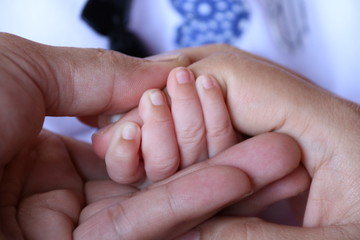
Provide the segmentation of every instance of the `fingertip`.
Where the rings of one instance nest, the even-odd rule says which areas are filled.
[[[175,73],[175,79],[177,83],[178,84],[182,84],[193,83],[195,80],[193,73],[188,69],[186,68],[178,68]]]
[[[155,89],[155,90],[150,91],[149,93],[150,101],[153,106],[161,106],[165,105],[165,101],[166,101],[163,95],[162,91],[158,90]]]
[[[202,88],[205,89],[211,89],[215,87],[216,86],[216,82],[214,78],[209,75],[202,75],[198,77],[197,80],[198,83],[201,84]]]
[[[129,140],[127,141],[135,140],[138,136],[139,138],[140,129],[138,125],[134,123],[130,122],[126,123],[125,123],[122,130],[122,135],[123,140]]]
[[[170,73],[168,77],[167,84],[167,88],[169,89],[169,93],[172,92],[175,87],[180,84],[180,85],[188,83],[192,83],[195,82],[195,77],[192,71],[189,69],[185,67],[176,67],[178,68],[174,68]]]
[[[217,164],[229,165],[243,169],[249,176],[252,180],[257,190],[268,184],[282,178],[290,173],[298,167],[301,159],[301,152],[296,142],[289,136],[279,133],[269,132],[271,133],[266,133],[253,137],[233,146],[222,152],[214,156],[211,160],[212,163]]]
[[[126,184],[135,182],[141,178],[141,172],[142,166],[140,162],[139,156],[139,152],[141,137],[141,132],[140,127],[137,123],[133,122],[124,122],[115,129],[105,156],[105,160],[109,175],[113,180],[117,182],[122,184]]]
[[[92,146],[96,154],[102,159],[104,159],[107,151],[110,145],[111,140],[113,135],[113,131],[110,130],[113,128],[113,125],[109,125],[107,126],[102,128],[97,131],[91,136],[91,140]]]
[[[139,107],[139,115],[143,123],[143,124],[151,122],[163,122],[172,120],[169,106],[168,102],[167,97],[163,91],[159,89],[150,89],[145,92],[144,93],[140,100]]]
[[[107,151],[110,146],[110,144],[115,132],[120,128],[124,122],[133,122],[140,126],[143,124],[139,114],[138,108],[134,108],[125,114],[118,114],[110,116],[111,115],[103,116],[98,116],[98,119],[104,120],[101,128],[96,131],[92,136],[91,141],[92,139],[92,145],[95,152],[100,158],[104,159]],[[115,120],[115,122],[109,121],[110,119]]]
[[[290,136],[282,133],[272,132],[268,132],[256,136],[245,141],[253,148],[258,149],[259,154],[267,155],[267,161],[270,161],[266,164],[270,164],[271,168],[274,172],[285,172],[289,173],[298,167],[302,157],[302,153],[301,149],[296,141]]]
[[[167,98],[165,97],[163,92],[159,89],[149,89],[145,91],[140,99],[139,106],[138,105],[139,110],[139,114],[142,121],[143,121],[148,118],[149,114],[151,115],[154,110],[158,107],[167,106]],[[162,108],[157,108],[160,109]]]
[[[297,142],[290,136],[285,134],[273,132],[265,133],[259,136],[263,137],[262,141],[264,142],[263,146],[263,151],[269,153],[270,166],[268,167],[269,172],[273,172],[273,174],[279,178],[283,177],[290,173],[298,167],[301,161],[302,157],[302,152]]]
[[[222,79],[215,78],[213,75],[209,74],[201,74],[203,75],[199,75],[196,80],[196,85],[199,92],[205,92],[203,93],[210,92],[207,94],[213,94],[214,91],[217,94],[221,95],[222,98],[225,99],[226,93],[225,88],[223,85],[224,83],[220,80]]]
[[[279,155],[279,161],[281,161],[282,166],[285,167],[287,166],[289,170],[292,170],[296,168],[299,164],[301,160],[302,156],[302,151],[299,145],[295,139],[288,135],[282,133],[270,132],[271,133],[266,133],[262,134],[264,138],[264,140],[269,142],[268,147],[272,147],[277,150],[277,151]]]

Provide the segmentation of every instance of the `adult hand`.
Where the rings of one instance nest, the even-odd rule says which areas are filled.
[[[253,136],[267,132],[277,132],[289,134],[299,143],[303,151],[302,162],[312,178],[312,182],[305,213],[303,224],[304,228],[287,227],[268,223],[262,221],[231,217],[216,218],[198,227],[197,231],[201,232],[201,239],[288,239],[353,239],[360,235],[360,170],[360,115],[359,106],[331,94],[309,82],[301,76],[268,61],[225,45],[215,45],[183,50],[191,59],[195,63],[189,67],[197,76],[204,74],[211,74],[219,81],[225,94],[228,107],[235,128],[245,134]]]
[[[167,239],[175,237],[187,231],[217,212],[221,208],[243,198],[255,189],[275,181],[298,166],[300,155],[297,145],[291,138],[280,134],[266,134],[250,140],[227,151],[210,162],[190,168],[165,181],[156,184],[143,191],[139,191],[131,186],[119,185],[109,180],[104,164],[95,156],[89,145],[42,130],[43,116],[86,116],[108,114],[124,111],[135,106],[145,89],[162,87],[169,72],[174,67],[188,64],[188,60],[180,56],[173,57],[163,56],[157,62],[132,58],[110,51],[89,49],[59,48],[41,45],[12,35],[0,34],[0,108],[2,112],[0,120],[1,132],[0,159],[0,239]],[[255,160],[262,167],[266,162],[277,163],[259,171],[256,165],[248,165]],[[227,158],[227,163],[219,164],[219,159]],[[258,145],[265,146],[259,149]]]

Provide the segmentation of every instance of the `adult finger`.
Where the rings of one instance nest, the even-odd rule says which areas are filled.
[[[331,240],[346,239],[354,239],[354,236],[360,236],[359,226],[355,225],[341,225],[324,227],[310,228],[293,227],[269,223],[256,218],[247,218],[225,217],[217,217],[197,227],[197,228],[176,240],[183,240],[187,239],[198,240],[235,240],[239,239],[250,240],[254,239],[259,240],[298,239],[298,240],[317,239],[327,239]],[[185,238],[190,236],[194,238]]]
[[[251,184],[247,176],[240,170],[232,167],[219,166],[202,169],[185,175],[169,183],[140,192],[129,199],[113,205],[89,219],[78,228],[74,234],[74,239],[126,239],[130,240],[147,239],[171,239],[178,236],[189,229],[198,224],[216,212],[222,207],[237,201],[247,195],[251,190]],[[209,179],[209,175],[214,177]]]
[[[114,136],[114,134],[120,126],[126,122],[133,122],[142,127],[143,123],[143,122],[139,115],[138,110],[138,108],[135,108],[128,112],[129,113],[124,114],[122,118],[102,128],[96,132],[92,135],[92,146],[94,150],[99,157],[103,159],[105,159],[106,154],[112,140]]]
[[[44,115],[52,115],[81,116],[118,113],[127,110],[136,106],[143,92],[150,88],[161,88],[165,86],[168,73],[175,67],[188,64],[187,58],[180,54],[169,55],[147,60],[130,57],[117,52],[98,49],[85,49],[58,47],[42,45],[13,35],[2,33],[0,37],[1,84],[0,95],[0,109],[21,109],[21,113],[17,111],[10,111],[6,117],[12,121],[1,121],[4,130],[1,137],[6,140],[4,145],[0,147],[2,155],[14,153],[15,149],[30,137],[32,137],[40,131]]]
[[[295,142],[287,136],[275,133],[266,133],[244,141],[220,153],[208,160],[184,169],[168,179],[150,186],[149,188],[158,186],[164,184],[190,172],[209,166],[225,165],[240,168],[249,176],[253,184],[254,193],[250,196],[242,201],[233,209],[235,214],[253,215],[258,213],[271,204],[277,201],[296,195],[300,192],[304,191],[309,185],[309,179],[308,175],[304,169],[298,166],[301,154]]]
[[[299,162],[300,152],[293,140],[286,136],[274,133],[268,133],[243,142],[217,155],[212,159],[189,167],[169,178],[153,185],[137,194],[133,195],[127,200],[116,203],[91,217],[76,230],[75,236],[79,239],[96,239],[101,236],[105,239],[172,239],[187,231],[225,207],[234,203],[247,196],[250,191],[255,191],[283,177],[295,169]],[[98,229],[94,229],[95,221],[101,224],[97,224]]]
[[[226,215],[249,216],[256,216],[267,207],[279,201],[293,197],[297,196],[305,191],[309,188],[310,184],[310,178],[307,172],[302,165],[300,166],[292,172],[286,176],[268,185],[257,192],[236,204],[233,205],[222,212]],[[301,219],[299,223],[302,224]],[[274,215],[280,215],[275,213]]]
[[[210,159],[204,164],[219,165],[228,165],[237,167],[245,171],[252,180],[255,189],[259,189],[270,183],[287,175],[296,169],[300,163],[301,153],[295,141],[291,138],[285,135],[276,133],[266,133],[250,139],[249,139],[231,147],[225,151],[222,152]]]

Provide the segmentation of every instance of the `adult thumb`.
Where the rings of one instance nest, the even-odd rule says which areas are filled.
[[[128,110],[136,106],[143,92],[150,88],[161,88],[165,86],[167,77],[171,69],[189,64],[189,60],[179,52],[174,52],[145,59],[132,57],[113,51],[101,49],[88,49],[50,46],[37,43],[10,34],[0,33],[1,45],[5,51],[4,55],[14,63],[10,73],[14,78],[24,71],[29,81],[23,81],[24,85],[34,84],[44,96],[46,115],[58,115],[76,116]]]
[[[111,114],[128,110],[136,106],[143,92],[150,88],[160,88],[165,86],[168,73],[175,67],[189,64],[187,58],[180,54],[166,55],[151,59],[142,59],[130,57],[117,52],[100,49],[86,49],[63,47],[56,47],[39,44],[10,34],[0,33],[0,61],[1,65],[0,72],[0,109],[8,111],[0,121],[3,131],[1,137],[6,144],[0,146],[0,151],[2,155],[11,153],[30,138],[36,136],[40,130],[44,116],[84,116],[106,114]]]
[[[202,224],[187,234],[177,240],[189,239],[194,240],[235,240],[239,239],[246,240],[268,240],[291,239],[297,240],[320,239],[334,240],[345,239],[355,239],[360,233],[359,226],[353,225],[338,225],[322,227],[314,227],[310,228],[302,227],[296,227],[277,224],[266,222],[256,218],[228,217],[216,217]]]
[[[47,114],[52,115],[60,115],[83,116],[94,114],[111,114],[126,111],[137,106],[141,96],[145,90],[152,88],[161,88],[165,87],[168,74],[174,68],[178,66],[185,66],[189,64],[188,59],[179,52],[174,52],[143,59],[131,57],[117,52],[100,49],[78,49],[45,47],[48,51],[47,58],[52,68],[53,73],[56,77],[50,81],[56,83],[58,98],[51,101],[59,103],[54,107],[50,105]]]

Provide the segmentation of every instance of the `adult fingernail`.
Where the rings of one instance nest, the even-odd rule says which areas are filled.
[[[177,59],[184,55],[180,52],[167,52],[165,53],[164,53],[152,56],[146,58],[147,60],[159,62],[166,61],[172,61]]]
[[[134,140],[136,138],[138,130],[138,126],[134,123],[132,123],[128,122],[130,123],[125,123],[125,125],[122,130],[122,138],[126,140]]]
[[[195,230],[193,230],[189,232],[176,239],[177,240],[200,240],[200,232]]]
[[[160,91],[156,90],[150,92],[150,99],[153,105],[158,106],[164,105],[165,103],[165,101],[163,95]]]
[[[180,68],[180,70],[179,68],[175,74],[176,79],[179,84],[183,84],[192,82],[194,81],[194,77],[193,76],[186,68]]]

